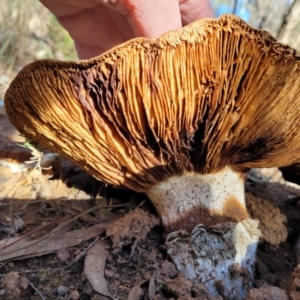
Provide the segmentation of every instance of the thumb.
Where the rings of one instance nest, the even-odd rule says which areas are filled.
[[[179,0],[180,9],[182,24],[184,26],[188,24],[201,18],[213,18],[215,17],[213,9],[209,0]]]
[[[182,26],[178,0],[156,0],[158,1],[150,0],[94,0],[100,3],[107,6],[111,9],[115,10],[124,15],[132,28],[136,37],[144,37],[153,39],[158,37],[164,33],[171,30],[181,28]]]

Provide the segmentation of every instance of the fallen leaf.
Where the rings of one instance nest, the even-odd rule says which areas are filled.
[[[94,290],[102,295],[112,298],[107,286],[107,282],[104,275],[106,259],[108,254],[107,247],[107,242],[103,241],[98,241],[93,247],[88,250],[85,260],[84,267],[84,271],[87,278]]]
[[[140,300],[141,298],[144,294],[143,289],[142,291],[141,285],[142,285],[148,281],[144,281],[139,284],[133,287],[130,291],[128,296],[128,300]]]
[[[149,293],[149,299],[154,299],[155,297],[156,292],[155,287],[155,274],[153,274],[149,282],[148,295]]]
[[[108,223],[102,223],[87,228],[83,228],[78,230],[71,231],[61,235],[54,235],[49,238],[43,239],[40,242],[35,240],[34,241],[26,239],[21,240],[9,247],[3,250],[0,250],[0,261],[11,260],[16,260],[39,256],[55,252],[61,248],[66,248],[74,246],[101,234],[106,230]],[[20,238],[11,238],[0,241],[0,249],[7,245],[12,243]]]

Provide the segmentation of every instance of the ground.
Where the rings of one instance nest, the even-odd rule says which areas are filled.
[[[163,229],[153,207],[145,195],[114,189],[97,181],[64,159],[48,154],[44,167],[52,166],[51,170],[39,170],[25,163],[31,157],[31,150],[17,145],[23,140],[10,124],[2,107],[0,107],[0,231],[0,299],[107,299],[106,295],[116,299],[223,299],[209,296],[202,285],[195,285],[181,276],[166,254]],[[248,209],[252,217],[260,220],[260,227],[263,234],[258,248],[254,286],[246,299],[300,299],[300,265],[300,243],[297,236],[300,231],[300,190],[299,186],[285,182],[277,169],[252,170],[247,177],[246,186]]]

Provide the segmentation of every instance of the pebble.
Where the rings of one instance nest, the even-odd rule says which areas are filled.
[[[6,295],[4,294],[6,293],[5,289],[1,289],[0,292],[0,296]]]
[[[254,288],[250,290],[246,297],[246,300],[269,299],[280,300],[287,300],[289,299],[288,296],[285,291],[277,287],[264,285],[258,289]]]
[[[80,295],[78,291],[76,290],[74,290],[70,293],[69,298],[71,300],[78,300],[80,297]]]
[[[39,279],[36,273],[32,273],[31,275],[30,273],[29,280],[33,282],[37,282]]]
[[[60,285],[57,290],[58,294],[61,296],[63,296],[69,293],[69,288],[65,286],[61,285]]]
[[[13,262],[9,262],[8,265],[10,268],[14,268],[14,263]]]
[[[70,257],[70,254],[67,249],[63,248],[59,248],[61,249],[58,249],[57,253],[57,257],[59,258],[61,262],[67,262]]]
[[[18,217],[14,219],[13,223],[13,227],[16,232],[17,232],[21,230],[24,228],[25,224],[21,218],[19,217]]]

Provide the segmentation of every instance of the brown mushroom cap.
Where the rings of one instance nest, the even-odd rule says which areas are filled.
[[[205,174],[215,172],[229,165],[236,170],[255,167],[285,166],[300,160],[300,56],[294,49],[279,43],[268,32],[252,28],[239,18],[231,15],[225,15],[217,19],[202,19],[179,30],[168,32],[156,40],[140,38],[132,40],[90,60],[75,62],[65,62],[50,60],[38,61],[24,68],[12,83],[5,96],[5,107],[11,121],[22,134],[43,146],[68,158],[102,181],[140,191],[145,191],[163,179],[189,171]]]

